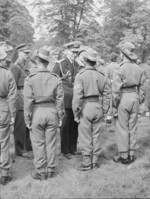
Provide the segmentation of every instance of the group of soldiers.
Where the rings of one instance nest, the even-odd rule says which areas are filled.
[[[34,179],[43,180],[54,177],[55,171],[56,147],[56,136],[58,128],[60,128],[61,142],[61,152],[68,161],[74,155],[80,154],[77,148],[77,139],[83,159],[81,165],[76,167],[77,170],[82,171],[94,170],[99,168],[98,161],[101,150],[100,141],[101,127],[103,120],[111,122],[114,117],[116,141],[118,153],[113,159],[115,162],[119,162],[123,164],[129,164],[136,160],[135,153],[137,148],[136,139],[137,124],[139,108],[139,104],[144,101],[146,82],[146,78],[142,69],[137,64],[137,57],[134,52],[135,47],[131,42],[126,42],[120,46],[120,54],[121,64],[116,62],[118,55],[114,53],[111,56],[111,63],[103,68],[104,61],[99,56],[98,52],[89,47],[83,48],[79,42],[75,41],[65,45],[65,57],[61,60],[57,61],[54,66],[50,66],[50,51],[44,48],[40,48],[30,55],[32,50],[25,44],[21,44],[15,48],[18,52],[18,58],[14,64],[10,63],[8,48],[0,47],[0,76],[1,80],[0,91],[0,135],[1,157],[1,184],[5,185],[13,179],[10,170],[12,161],[9,153],[10,143],[10,132],[14,131],[15,151],[16,155],[31,159],[32,155],[28,152],[33,150],[34,163],[35,169],[31,174]],[[9,68],[7,64],[9,61]]]

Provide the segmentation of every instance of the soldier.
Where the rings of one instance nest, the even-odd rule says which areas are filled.
[[[72,42],[66,45],[67,48],[66,57],[55,65],[53,71],[57,75],[62,78],[62,80],[64,91],[64,99],[65,111],[65,115],[63,119],[63,123],[61,129],[60,128],[61,138],[61,151],[63,154],[67,159],[71,159],[71,153],[72,155],[76,154],[77,146],[77,139],[78,135],[77,124],[74,120],[74,118],[72,108],[73,89],[74,79],[78,71],[78,64],[74,61],[77,54],[79,52],[80,46],[78,42]]]
[[[118,109],[118,118],[116,121],[116,139],[118,150],[118,156],[115,156],[113,160],[116,162],[119,162],[123,164],[129,164],[135,161],[135,156],[134,154],[137,148],[136,140],[137,122],[138,118],[139,104],[144,100],[145,84],[145,78],[144,74],[141,69],[136,63],[137,57],[134,53],[135,46],[129,42],[125,42],[120,48],[120,56],[123,61],[120,65],[118,70],[113,80],[112,85],[113,102],[115,107]]]
[[[21,44],[15,48],[19,51],[19,56],[17,60],[13,66],[11,70],[14,76],[16,82],[18,95],[17,108],[16,118],[14,128],[14,132],[15,148],[16,154],[17,156],[21,156],[25,158],[32,158],[31,154],[30,154],[26,151],[30,151],[32,149],[29,137],[29,131],[26,127],[24,120],[23,105],[23,94],[24,82],[25,78],[29,75],[28,65],[27,65],[30,52],[31,51],[26,44]]]
[[[61,79],[56,75],[48,71],[47,67],[49,63],[49,52],[45,49],[39,49],[37,56],[37,60],[36,60],[38,68],[38,72],[27,77],[25,81],[24,94],[24,110],[25,122],[28,128],[32,130],[30,134],[33,148],[34,158],[34,163],[36,170],[32,173],[32,177],[35,179],[43,180],[47,178],[50,178],[54,176],[55,161],[56,155],[56,136],[58,125],[58,123],[60,127],[62,123],[62,119],[64,112],[64,104],[63,100],[64,98],[64,94]]]
[[[112,84],[115,72],[118,70],[119,66],[119,64],[117,62],[118,54],[114,53],[113,53],[110,55],[110,59],[111,63],[106,66],[108,76],[110,80],[111,84],[111,90],[112,88]],[[110,104],[109,115],[112,116],[117,117],[117,110],[113,107],[112,106],[112,94],[111,97]],[[111,121],[111,118],[110,119]]]
[[[6,65],[8,64],[6,63],[7,57],[7,53],[4,51],[0,51],[0,77],[1,81],[0,88],[0,141],[1,161],[1,176],[0,183],[4,185],[8,183],[8,182],[12,180],[12,177],[10,171],[11,163],[11,159],[9,151],[10,147],[10,126],[14,125],[16,110],[17,91],[15,81],[13,76],[11,72],[7,69]]]
[[[98,55],[97,52],[91,49],[88,49],[85,54],[85,59],[86,65],[85,69],[78,73],[75,79],[74,91],[73,98],[73,111],[75,120],[78,124],[79,136],[79,141],[80,147],[83,157],[83,163],[76,169],[81,171],[85,171],[93,169],[97,169],[99,167],[98,162],[98,157],[100,153],[101,148],[100,147],[100,131],[102,120],[107,114],[110,102],[110,85],[107,78],[103,72],[99,71],[94,68],[98,59]]]

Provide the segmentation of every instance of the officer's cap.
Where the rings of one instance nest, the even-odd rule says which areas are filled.
[[[37,55],[36,56],[48,62],[49,62],[49,60],[50,54],[48,50],[41,48],[37,51]]]
[[[63,47],[65,47],[73,52],[79,52],[80,48],[81,42],[77,41],[73,41],[75,42],[71,42],[64,45],[66,46]]]
[[[4,50],[6,52],[13,50],[13,47],[7,44],[6,41],[2,41],[4,42],[0,42],[0,49]]]
[[[120,46],[120,49],[122,53],[130,59],[133,60],[137,60],[137,56],[134,52],[135,48],[134,44],[133,44],[129,42],[126,42]]]
[[[30,53],[32,51],[29,49],[29,45],[28,47],[26,43],[23,43],[19,45],[15,48],[18,50],[25,53]]]
[[[85,59],[96,62],[97,61],[99,60],[98,53],[94,50],[90,48],[86,50],[85,55],[84,54]]]
[[[7,56],[7,54],[4,50],[0,49],[0,60],[4,60]]]

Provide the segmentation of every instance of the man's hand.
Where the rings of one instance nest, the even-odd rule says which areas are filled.
[[[78,118],[74,118],[74,122],[75,121],[78,123],[80,123],[80,119]]]
[[[26,126],[30,131],[31,129],[31,124],[27,124]]]
[[[107,115],[106,118],[106,123],[112,123],[112,116]]]
[[[59,129],[62,125],[62,120],[59,120],[58,125]]]
[[[14,125],[15,119],[14,117],[11,117],[10,123],[10,127],[12,125]]]

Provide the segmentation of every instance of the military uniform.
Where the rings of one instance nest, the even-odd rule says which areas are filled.
[[[124,53],[127,58],[120,64],[119,69],[114,78],[112,85],[113,97],[113,101],[114,105],[118,108],[118,118],[116,121],[116,141],[118,149],[118,151],[121,157],[121,163],[126,164],[130,163],[135,160],[132,159],[131,161],[130,157],[134,157],[134,153],[137,148],[136,140],[137,124],[139,107],[139,103],[143,102],[144,97],[145,87],[145,78],[144,74],[141,69],[134,61],[136,57],[133,52],[134,47],[131,43],[127,42],[128,43],[125,43],[122,49],[123,55]],[[129,56],[130,58],[127,57]]]
[[[98,71],[92,66],[87,65],[85,69],[78,73],[75,79],[74,89],[73,102],[73,108],[74,116],[76,120],[79,120],[78,128],[79,132],[79,143],[80,147],[83,157],[83,170],[85,167],[85,170],[93,167],[93,165],[97,164],[101,148],[100,147],[100,130],[103,117],[104,116],[106,116],[109,107],[110,101],[110,85],[108,80],[103,72]]]
[[[26,78],[25,82],[24,91],[24,111],[25,121],[26,125],[31,124],[32,129],[30,134],[31,138],[34,156],[34,163],[36,170],[39,174],[46,173],[44,172],[52,173],[55,167],[56,149],[56,136],[58,124],[58,120],[62,120],[64,112],[64,105],[63,101],[64,97],[63,89],[61,80],[58,76],[50,72],[46,69],[39,69],[38,72]]]
[[[24,81],[27,76],[29,75],[29,71],[24,63],[18,59],[13,66],[11,70],[11,71],[13,74],[16,82],[17,88],[18,97],[17,102],[17,111],[15,123],[14,130],[14,135],[15,145],[16,155],[21,155],[23,154],[25,150],[31,150],[31,145],[29,137],[29,131],[26,127],[24,120],[24,115],[23,110],[24,112],[23,95]]]
[[[2,66],[0,66],[0,77],[1,81],[0,88],[0,137],[1,157],[1,171],[2,177],[8,176],[11,165],[11,159],[9,151],[10,145],[10,121],[11,117],[15,117],[16,112],[16,108],[17,92],[15,81],[13,76],[11,72],[6,68]]]
[[[56,74],[60,77],[62,78],[62,82],[64,91],[64,99],[65,111],[65,115],[63,119],[63,123],[61,129],[60,128],[61,134],[61,152],[64,154],[74,153],[75,152],[77,148],[77,144],[78,130],[77,124],[74,120],[74,118],[72,108],[73,89],[74,79],[78,71],[78,64],[75,62],[71,62],[66,56],[64,59],[59,62],[55,64],[53,71]]]

